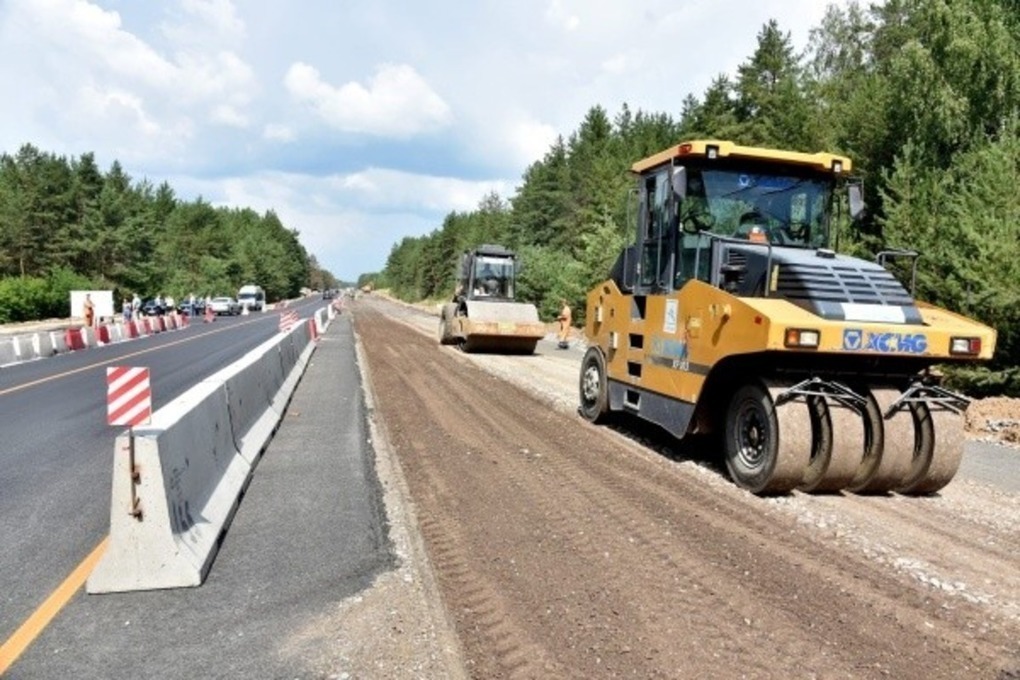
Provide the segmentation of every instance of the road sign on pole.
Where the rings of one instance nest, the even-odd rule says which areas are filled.
[[[108,425],[135,426],[149,423],[152,411],[149,368],[145,367],[107,367],[107,376]]]

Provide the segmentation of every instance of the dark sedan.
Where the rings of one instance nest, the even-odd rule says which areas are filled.
[[[141,310],[142,314],[148,316],[162,316],[169,310],[164,303],[155,299],[151,299],[145,301],[142,305]]]
[[[196,298],[192,303],[187,300],[182,301],[177,307],[177,312],[190,316],[200,316],[204,314],[206,304],[204,298]]]

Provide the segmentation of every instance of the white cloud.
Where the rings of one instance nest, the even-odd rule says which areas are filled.
[[[359,172],[331,178],[330,185],[340,192],[348,192],[366,207],[383,207],[393,209],[420,209],[441,213],[472,210],[476,208],[483,197],[493,191],[506,195],[512,186],[510,182],[500,180],[470,181],[447,177],[426,176],[379,168],[370,168]]]
[[[435,228],[449,211],[466,211],[476,209],[483,197],[494,191],[506,196],[512,186],[508,180],[494,180],[473,182],[455,178],[420,175],[377,168],[370,168],[359,172],[321,177],[293,173],[269,172],[216,180],[198,180],[187,177],[172,178],[169,183],[190,197],[201,196],[214,205],[249,207],[261,214],[272,209],[289,228],[298,228],[303,243],[317,258],[321,264],[337,275],[355,279],[359,272],[382,269],[391,245],[406,236],[417,236]]]
[[[574,31],[580,26],[581,20],[577,15],[569,12],[563,0],[552,0],[547,7],[545,14],[546,20],[555,26],[569,32]]]
[[[602,62],[602,70],[606,73],[613,76],[623,75],[632,70],[632,60],[627,54],[616,54],[607,59]]]
[[[123,29],[119,13],[104,11],[95,4],[81,0],[14,0],[12,10],[30,29],[32,36],[39,39],[47,49],[55,51],[56,60],[76,72],[96,70],[98,76],[107,75],[150,85],[163,83],[174,78],[175,67],[134,35]]]
[[[221,104],[213,107],[211,114],[211,120],[215,122],[226,126],[238,128],[245,128],[248,124],[248,118],[240,112],[234,107],[228,104]]]
[[[555,128],[551,125],[532,120],[520,120],[509,125],[505,135],[505,141],[508,146],[507,153],[514,162],[522,167],[541,159],[555,141],[558,134]]]
[[[90,86],[84,86],[79,93],[80,113],[96,119],[103,119],[109,121],[119,121],[125,129],[134,129],[150,136],[159,135],[160,127],[146,114],[142,100],[128,92],[114,89],[103,90]]]
[[[414,212],[397,212],[381,213],[350,210],[330,213],[311,213],[299,209],[279,215],[289,224],[299,229],[301,240],[307,250],[315,255],[320,264],[342,278],[354,282],[360,274],[381,271],[384,267],[391,247],[406,237],[417,237],[435,228],[433,219]]]
[[[163,84],[162,89],[170,94],[169,87],[175,88],[177,97],[195,101],[208,101],[228,99],[236,103],[246,103],[251,100],[256,88],[256,79],[250,67],[236,54],[226,51],[216,53],[186,54],[179,54],[174,78]]]
[[[198,44],[208,36],[214,36],[218,43],[229,42],[235,44],[243,40],[246,34],[245,22],[237,15],[237,10],[232,0],[181,0],[180,5],[185,15],[185,19],[180,24],[165,24],[164,31],[178,44]]]
[[[292,65],[285,78],[285,84],[289,92],[299,101],[308,105],[329,125],[346,132],[361,133],[384,136],[407,137],[441,128],[450,123],[451,113],[448,105],[411,66],[386,64],[379,67],[367,87],[353,81],[337,88],[324,81],[316,68],[299,62]]]
[[[304,0],[299,8],[268,0],[166,0],[158,3],[133,0],[0,0],[0,78],[6,101],[0,109],[0,152],[14,153],[24,142],[61,155],[94,152],[102,167],[118,159],[130,175],[168,183],[184,198],[204,197],[220,204],[277,211],[326,267],[347,278],[380,265],[397,237],[439,229],[446,211],[473,209],[489,190],[509,198],[527,166],[542,158],[558,135],[570,136],[591,106],[602,105],[613,118],[625,101],[634,110],[678,116],[685,95],[700,96],[718,73],[731,73],[754,53],[758,31],[772,17],[800,50],[825,11],[825,0],[648,0],[638,8],[615,0],[522,0],[512,3],[423,3]]]
[[[481,200],[493,191],[506,195],[513,186],[510,180],[470,181],[451,177],[429,176],[378,168],[369,168],[355,173],[314,176],[296,173],[270,172],[211,180],[197,180],[181,176],[174,180],[174,186],[179,186],[190,196],[202,196],[215,205],[246,206],[259,211],[271,210],[296,212],[299,206],[302,213],[332,213],[345,211],[424,212],[441,217],[451,211],[465,211],[477,208]]]
[[[56,137],[74,149],[84,141],[91,146],[84,150],[104,151],[124,164],[152,154],[176,159],[186,155],[186,145],[207,134],[205,124],[241,129],[249,125],[249,108],[258,89],[253,71],[238,55],[224,48],[223,30],[235,37],[243,30],[230,2],[185,0],[175,36],[186,41],[158,47],[128,29],[120,13],[103,9],[98,3],[81,0],[9,0],[0,17],[0,35],[6,48],[0,48],[0,61],[8,63],[12,53],[18,54],[18,68],[22,71],[13,82],[34,83],[33,87],[18,87],[19,107],[0,115],[0,128],[36,130],[44,126],[57,129],[53,135],[36,132],[41,138]],[[198,29],[206,39],[191,43]],[[152,30],[154,38],[164,32]],[[40,55],[28,57],[36,48]],[[48,149],[63,153],[65,148]]]
[[[288,125],[275,124],[267,124],[263,129],[263,138],[269,140],[281,142],[289,142],[295,140],[296,134]]]

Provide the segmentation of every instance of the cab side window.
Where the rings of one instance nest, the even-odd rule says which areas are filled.
[[[645,195],[642,204],[647,212],[644,217],[646,226],[641,252],[641,277],[639,282],[641,286],[651,288],[667,284],[671,260],[669,248],[670,221],[668,212],[670,207],[669,196],[670,191],[668,179],[668,171],[664,170],[645,179],[644,189]]]

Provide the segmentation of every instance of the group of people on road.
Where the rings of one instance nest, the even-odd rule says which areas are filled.
[[[122,319],[124,323],[128,323],[135,319],[139,318],[142,314],[142,303],[140,297],[135,293],[131,299],[124,297],[122,305]]]
[[[127,323],[144,315],[142,299],[135,293],[131,299],[125,297],[122,302],[121,311],[122,320]],[[97,323],[95,302],[91,299],[91,293],[86,293],[82,306],[81,316],[86,327],[94,327]],[[169,296],[165,297],[158,295],[153,301],[157,310],[170,311],[175,310],[175,300]],[[193,293],[188,299],[186,306],[193,312],[197,304],[201,302],[203,298],[197,298]],[[212,298],[206,298],[206,304]]]
[[[124,298],[122,305],[122,319],[126,323],[139,318],[144,314],[142,299],[135,293],[132,299]],[[158,314],[175,310],[175,299],[169,295],[165,297],[160,294],[153,299],[154,304]],[[183,304],[182,308],[185,312],[194,315],[196,307],[202,306],[203,301],[207,306],[211,301],[211,295],[204,298],[191,294]],[[87,295],[85,316],[87,325],[89,320],[88,307],[91,303]]]

